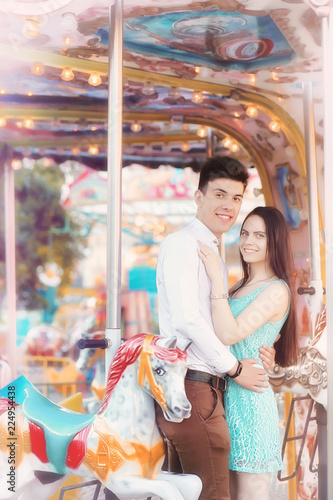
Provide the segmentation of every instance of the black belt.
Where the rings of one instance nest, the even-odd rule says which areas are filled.
[[[208,373],[190,369],[189,370],[188,368],[187,373],[185,378],[188,380],[198,381],[210,384],[213,388],[220,389],[218,390],[224,391],[226,390],[227,382],[225,378],[216,376],[213,375]]]

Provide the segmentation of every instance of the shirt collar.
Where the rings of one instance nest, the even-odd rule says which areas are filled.
[[[204,224],[197,218],[195,218],[192,222],[193,226],[198,230],[207,244],[211,244],[212,243],[216,245],[219,245],[221,240],[214,235],[208,228],[205,224]]]

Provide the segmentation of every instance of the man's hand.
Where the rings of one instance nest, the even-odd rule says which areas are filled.
[[[264,392],[262,388],[266,388],[269,386],[268,377],[265,369],[255,366],[258,362],[258,360],[252,359],[242,359],[243,368],[241,374],[233,380],[238,384],[243,387],[252,391],[260,393]]]
[[[275,364],[275,359],[276,351],[273,347],[269,347],[265,345],[264,345],[259,349],[260,355],[260,359],[261,359],[263,363],[263,367],[268,371],[268,370],[272,370]],[[278,341],[281,336],[280,333],[274,343],[274,344]]]

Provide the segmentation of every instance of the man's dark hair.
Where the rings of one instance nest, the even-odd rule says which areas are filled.
[[[208,183],[216,179],[223,178],[229,179],[243,183],[245,189],[247,185],[249,174],[247,169],[239,160],[224,156],[217,156],[207,159],[200,172],[198,189],[204,193],[206,190]]]

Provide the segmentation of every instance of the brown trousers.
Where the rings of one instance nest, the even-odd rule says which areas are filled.
[[[203,482],[203,489],[199,500],[230,500],[229,485],[229,466],[228,457],[230,449],[230,440],[222,398],[222,392],[213,388],[207,383],[189,380],[185,380],[186,394],[192,406],[191,417],[180,423],[174,423],[166,421],[160,407],[156,403],[156,416],[158,425],[166,440],[168,456],[168,470],[172,472],[197,474]]]

